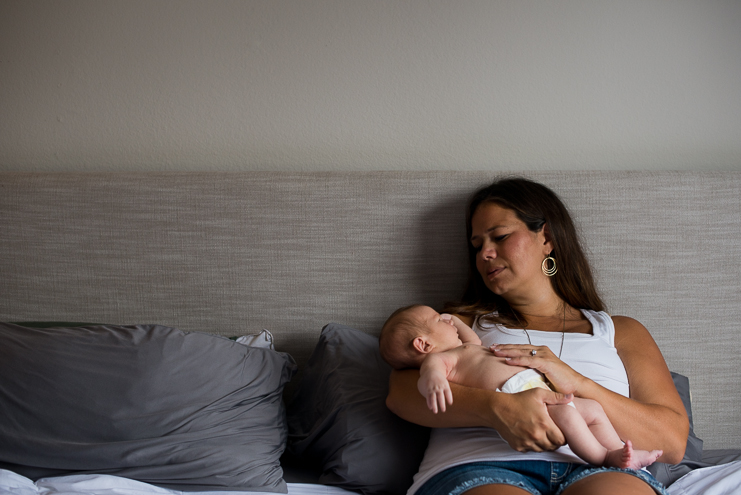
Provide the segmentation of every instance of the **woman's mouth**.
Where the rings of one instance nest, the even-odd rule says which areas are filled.
[[[501,273],[504,269],[504,267],[494,267],[486,270],[487,278],[491,279],[494,278]]]

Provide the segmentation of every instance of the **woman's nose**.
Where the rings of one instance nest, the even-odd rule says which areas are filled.
[[[481,253],[482,259],[487,260],[496,258],[496,250],[492,244],[486,244],[486,243],[482,246]]]

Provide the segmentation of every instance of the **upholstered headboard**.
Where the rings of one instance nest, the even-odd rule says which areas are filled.
[[[467,195],[500,174],[483,172],[241,173],[0,173],[0,321],[64,321],[110,323],[159,323],[187,330],[233,335],[268,329],[275,335],[277,348],[291,353],[301,365],[310,353],[323,325],[337,321],[376,335],[387,315],[396,307],[418,301],[438,306],[459,296],[466,275],[463,212]],[[663,351],[671,369],[690,377],[696,432],[709,448],[741,447],[741,368],[738,364],[741,317],[741,172],[569,172],[522,173],[550,186],[562,196],[576,218],[610,313],[632,315],[647,326]]]

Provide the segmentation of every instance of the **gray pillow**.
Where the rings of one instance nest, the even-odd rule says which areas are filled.
[[[412,483],[413,476],[417,471],[429,438],[429,429],[406,422],[388,410],[385,404],[391,368],[381,358],[376,337],[346,326],[331,323],[322,330],[318,343],[304,370],[295,395],[288,405],[289,454],[305,463],[313,463],[321,472],[318,482],[360,492],[367,495],[383,493],[404,494]]]
[[[297,369],[291,356],[266,349],[249,347],[216,335],[189,333],[158,325],[119,326],[106,325],[41,329],[0,323],[0,442],[0,468],[12,470],[31,479],[64,474],[100,473],[121,476],[180,490],[234,490],[287,492],[279,461],[287,436],[282,390]]]
[[[704,467],[701,463],[702,459],[703,441],[694,434],[689,379],[678,373],[672,372],[672,377],[675,385],[684,405],[689,418],[690,428],[684,458],[680,463],[673,465],[658,462],[653,464],[647,468],[661,483],[667,486],[697,467]]]

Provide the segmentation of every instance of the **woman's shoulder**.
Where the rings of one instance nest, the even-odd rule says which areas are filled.
[[[615,347],[621,350],[641,350],[645,351],[649,348],[653,348],[656,344],[647,328],[637,320],[632,317],[617,315],[612,317],[615,329]]]
[[[612,316],[608,312],[586,309],[581,309],[582,317],[592,324],[594,335],[601,333],[606,332],[612,333],[614,330],[614,321]]]
[[[616,332],[624,333],[625,332],[639,332],[646,331],[645,327],[637,320],[631,317],[620,315],[615,315],[610,317],[614,325]]]
[[[582,313],[586,316],[587,319],[594,320],[607,323],[613,326],[617,329],[618,327],[622,328],[623,327],[642,326],[639,321],[631,317],[620,315],[612,315],[605,311],[601,311],[585,309],[581,309]]]
[[[623,342],[627,340],[634,340],[643,335],[648,333],[643,325],[635,319],[627,316],[617,315],[611,315],[604,311],[598,311],[582,309],[582,312],[592,325],[593,335],[607,340],[612,346],[617,347]]]

